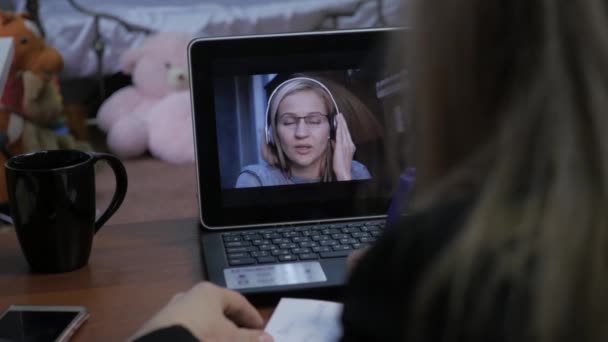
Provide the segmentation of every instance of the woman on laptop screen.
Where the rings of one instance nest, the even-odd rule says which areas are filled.
[[[366,167],[353,159],[356,148],[351,137],[346,121],[329,89],[321,81],[308,77],[294,77],[280,84],[270,96],[266,112],[266,120],[265,143],[262,149],[267,163],[246,166],[241,172],[236,183],[236,188],[354,180],[372,178]]]

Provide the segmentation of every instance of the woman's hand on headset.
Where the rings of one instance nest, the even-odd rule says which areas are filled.
[[[345,119],[342,113],[336,115],[336,126],[335,141],[332,141],[332,146],[334,151],[333,158],[333,170],[338,181],[343,181],[352,180],[351,165],[356,148],[353,142]]]

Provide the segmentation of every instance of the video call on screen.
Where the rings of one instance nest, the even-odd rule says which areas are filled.
[[[407,92],[407,72],[401,69],[390,71],[375,65],[339,70],[304,70],[297,72],[247,75],[219,76],[214,79],[214,84],[221,185],[224,190],[266,186],[284,186],[338,180],[334,171],[346,169],[344,162],[340,168],[333,166],[340,131],[344,131],[343,125],[336,124],[335,115],[338,110],[343,116],[349,135],[356,149],[350,165],[351,181],[372,181],[388,188],[392,186],[395,171],[403,170],[412,164],[409,155],[396,153],[390,146],[407,146],[409,141],[411,109],[403,95]]]

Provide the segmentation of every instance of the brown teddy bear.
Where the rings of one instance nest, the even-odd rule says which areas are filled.
[[[90,145],[84,142],[76,141],[66,128],[64,108],[61,94],[58,86],[57,77],[63,66],[63,60],[60,54],[54,49],[46,45],[40,36],[31,30],[27,22],[27,14],[14,14],[0,11],[0,19],[5,25],[0,28],[0,36],[10,34],[15,41],[15,56],[9,78],[17,91],[10,90],[10,85],[6,87],[2,102],[19,114],[11,115],[10,120],[23,119],[23,132],[13,130],[14,140],[21,138],[21,152],[28,152],[37,150],[63,148],[90,149]],[[8,96],[12,93],[16,96]],[[18,127],[22,125],[12,125]]]
[[[35,32],[30,29],[27,22],[28,14],[15,14],[8,12],[0,11],[0,37],[12,37],[14,46],[14,55],[4,92],[2,98],[2,105],[23,113],[22,103],[23,89],[23,83],[21,79],[22,73],[27,70],[31,71],[41,79],[50,80],[58,74],[63,68],[63,60],[60,54],[56,50],[51,47],[46,45],[43,39]]]
[[[89,144],[76,141],[65,128],[62,99],[57,80],[59,72],[63,69],[63,60],[60,54],[53,48],[45,44],[44,40],[27,21],[27,14],[17,14],[0,11],[0,37],[13,37],[14,55],[1,101],[0,110],[0,133],[9,139],[7,146],[1,146],[6,153],[0,153],[0,163],[4,164],[8,154],[18,154],[45,149],[79,149],[90,150]],[[4,167],[0,167],[0,204],[7,201]]]
[[[9,130],[9,140],[17,141],[20,139],[22,148],[24,152],[28,152],[40,150],[59,149],[70,149],[91,150],[90,144],[75,139],[66,126],[62,97],[59,88],[55,82],[46,81],[37,77],[35,73],[30,71],[24,71],[22,77],[24,87],[23,106],[24,114],[27,115],[27,120],[13,113],[9,123],[9,127],[16,127],[10,123],[14,120],[18,120],[23,121],[23,129],[13,131]]]

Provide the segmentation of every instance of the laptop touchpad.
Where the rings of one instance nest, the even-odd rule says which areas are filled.
[[[225,269],[224,274],[227,288],[232,289],[244,289],[261,287],[293,285],[328,281],[319,262],[304,262],[302,263],[290,263],[256,266],[241,267]]]

